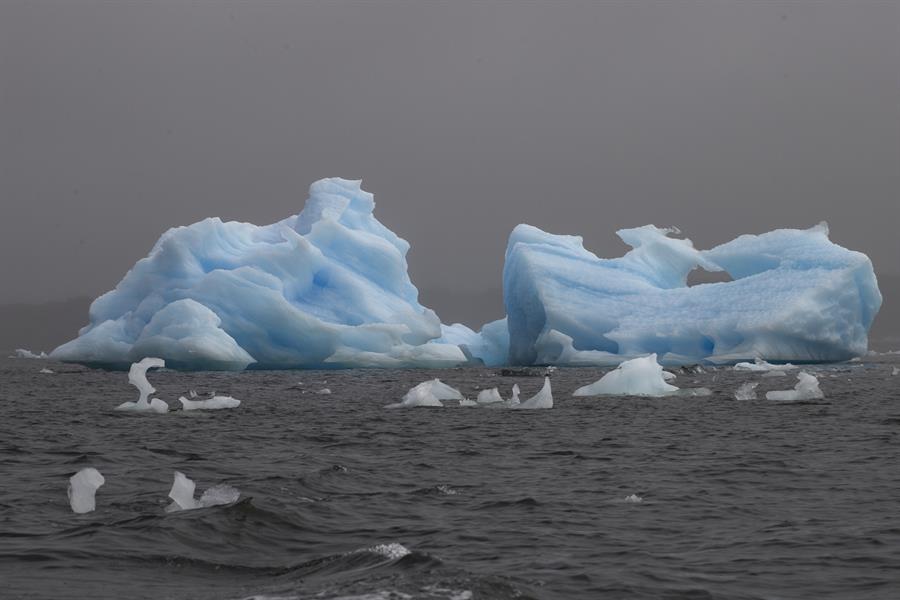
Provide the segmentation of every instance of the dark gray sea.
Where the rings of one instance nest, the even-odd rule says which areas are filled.
[[[760,381],[757,392],[794,387],[796,376],[769,377],[722,368],[698,374],[679,373],[676,386],[711,388],[708,397],[632,398],[572,398],[572,391],[602,375],[600,369],[560,369],[553,374],[554,409],[531,411],[456,407],[385,410],[415,384],[437,376],[473,399],[479,388],[499,386],[505,398],[517,382],[525,400],[540,388],[543,378],[491,369],[299,371],[211,373],[150,372],[149,379],[173,409],[189,389],[235,396],[243,402],[236,410],[127,414],[112,408],[138,396],[125,375],[39,360],[0,360],[0,598],[181,599],[307,598],[368,600],[541,598],[900,599],[900,375],[891,375],[900,354],[850,363],[806,367],[818,377],[826,399],[801,403],[733,399],[741,382]],[[196,481],[198,492],[223,482],[239,488],[242,499],[230,505],[167,513],[168,495],[176,469]],[[90,465],[105,475],[94,513],[74,515],[67,500],[68,477]]]

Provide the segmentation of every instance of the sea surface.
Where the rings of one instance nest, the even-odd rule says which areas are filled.
[[[794,387],[796,376],[774,377],[722,368],[697,374],[678,372],[676,386],[711,388],[710,397],[574,398],[571,392],[603,374],[599,369],[558,369],[551,377],[556,407],[533,411],[456,407],[387,410],[413,385],[437,376],[473,399],[479,389],[498,386],[505,398],[516,382],[525,400],[543,385],[538,370],[503,374],[500,369],[198,372],[151,371],[149,380],[172,408],[191,389],[234,396],[243,402],[234,410],[131,414],[113,411],[121,402],[138,398],[126,375],[40,360],[0,360],[0,598],[156,599],[336,598],[362,600],[547,598],[900,599],[900,375],[891,375],[900,355],[883,355],[858,362],[804,367],[819,377],[826,399],[800,403],[733,399],[739,384],[759,380],[757,392]],[[175,470],[197,482],[197,493],[222,482],[239,488],[242,499],[230,505],[166,513]],[[90,465],[107,479],[96,494],[96,512],[74,515],[67,500],[68,477]]]

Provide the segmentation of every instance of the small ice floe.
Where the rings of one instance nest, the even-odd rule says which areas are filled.
[[[735,391],[734,395],[735,399],[740,401],[747,400],[754,400],[758,397],[755,390],[758,385],[758,382],[748,382],[743,384]]]
[[[739,370],[759,372],[768,371],[785,371],[799,368],[789,363],[778,365],[772,364],[757,357],[753,363],[745,362],[740,362],[734,365],[734,370]]]
[[[328,388],[323,388],[319,390],[318,389],[317,394],[322,395],[329,395],[333,392]]]
[[[520,394],[520,390],[518,385],[514,384],[512,387],[512,394],[510,398],[507,402],[507,405],[512,408],[516,407],[521,403],[519,398]]]
[[[463,401],[465,399],[459,391],[444,383],[437,379],[433,379],[419,384],[408,391],[404,396],[400,403],[390,404],[385,408],[416,407],[424,406],[433,407],[443,407],[442,400],[452,400]]]
[[[574,392],[574,396],[619,395],[644,396],[663,396],[670,395],[678,391],[678,387],[668,384],[662,366],[658,364],[656,353],[648,356],[624,361],[615,369],[607,373],[600,379],[592,384],[581,387]]]
[[[105,483],[105,479],[99,471],[91,466],[80,470],[75,475],[71,477],[68,489],[68,497],[71,508],[74,513],[81,514],[91,512],[95,510],[95,491]]]
[[[39,373],[44,374],[53,374],[56,373],[52,370],[48,368],[42,368],[39,372]]]
[[[899,373],[900,375],[900,367],[893,367],[892,372],[892,376],[897,376]]]
[[[216,410],[240,407],[241,401],[229,396],[218,396],[213,392],[210,398],[202,400],[193,400],[198,397],[194,390],[190,390],[190,395],[192,399],[188,399],[183,396],[178,398],[182,405],[184,411],[197,410]]]
[[[118,406],[115,410],[123,411],[164,413],[168,412],[168,405],[157,397],[148,401],[148,397],[156,391],[146,378],[147,371],[152,368],[161,368],[165,366],[163,359],[149,357],[131,365],[128,376],[129,382],[139,390],[140,396],[136,402],[126,402]]]
[[[16,349],[12,358],[25,359],[47,359],[48,355],[42,351],[38,354],[35,353],[27,349],[20,349]]]
[[[631,494],[631,495],[625,497],[624,500],[627,503],[641,503],[643,502],[643,498],[635,494]]]
[[[549,409],[553,408],[553,400],[549,375],[545,378],[543,387],[535,396],[523,402],[509,406],[514,409]]]
[[[793,390],[770,391],[766,393],[767,400],[786,401],[798,401],[824,398],[824,394],[819,387],[819,383],[816,377],[801,371],[798,375],[798,381]]]
[[[235,487],[225,484],[218,484],[206,490],[198,501],[194,499],[195,483],[177,470],[174,474],[174,482],[168,496],[174,501],[166,508],[166,512],[172,512],[182,510],[188,510],[236,503],[240,496],[240,491]]]
[[[504,401],[499,392],[498,388],[494,388],[481,390],[478,395],[477,400],[477,404],[483,404],[502,403]]]
[[[477,401],[471,400],[464,398],[461,400],[459,400],[459,406],[464,407],[474,407],[479,405]]]

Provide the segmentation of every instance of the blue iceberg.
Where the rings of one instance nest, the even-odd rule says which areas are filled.
[[[826,223],[805,230],[781,229],[759,235],[746,235],[708,250],[696,250],[690,240],[669,237],[680,232],[650,225],[616,232],[633,249],[617,259],[600,259],[583,247],[581,237],[550,234],[528,225],[517,226],[509,238],[504,269],[504,292],[509,338],[509,361],[516,364],[611,365],[640,356],[656,353],[662,364],[680,364],[704,361],[725,363],[758,358],[780,361],[842,361],[867,352],[867,332],[882,302],[870,259],[866,256],[830,242]],[[687,286],[687,275],[696,268],[730,274],[732,281]]]
[[[265,227],[210,218],[189,226],[173,228],[162,235],[146,258],[139,260],[114,289],[95,300],[90,309],[90,321],[77,338],[53,350],[52,358],[122,369],[146,356],[162,357],[170,367],[182,369],[319,368],[362,366],[401,367],[446,367],[468,362],[458,344],[427,343],[443,335],[438,315],[418,303],[418,292],[408,277],[406,255],[410,245],[381,224],[373,215],[374,198],[356,182],[335,178],[315,181],[302,213]]]
[[[147,257],[138,261],[113,290],[93,301],[88,323],[75,339],[53,350],[52,359],[123,369],[145,357],[158,357],[176,369],[403,367],[449,367],[465,364],[617,365],[622,361],[655,353],[662,364],[750,360],[799,361],[837,361],[866,353],[868,330],[882,301],[869,257],[831,243],[825,223],[807,230],[782,229],[759,235],[745,235],[709,250],[696,250],[690,240],[672,237],[678,230],[646,226],[617,232],[633,249],[618,259],[600,259],[583,247],[581,237],[550,234],[529,225],[519,225],[511,232],[505,257],[503,289],[507,317],[486,324],[477,332],[461,324],[443,325],[434,311],[422,306],[407,271],[408,244],[374,218],[374,197],[361,189],[360,182],[333,178],[313,182],[303,212],[268,226],[210,219],[164,232]],[[733,281],[687,286],[687,275],[696,268],[729,273]]]

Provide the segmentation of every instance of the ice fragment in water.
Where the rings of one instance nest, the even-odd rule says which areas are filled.
[[[235,502],[239,499],[240,493],[238,489],[225,484],[219,484],[207,489],[198,502],[194,497],[196,484],[181,472],[175,471],[173,485],[168,496],[174,501],[166,508],[167,512],[182,510],[188,510],[228,504]]]
[[[793,390],[772,391],[766,392],[766,398],[770,400],[785,401],[795,401],[817,399],[825,398],[819,387],[819,383],[816,377],[801,371],[798,375],[798,382]]]
[[[45,359],[49,356],[43,351],[37,354],[27,349],[20,349],[15,350],[14,358],[25,359]]]
[[[514,409],[549,409],[553,408],[553,401],[551,389],[550,378],[545,376],[544,384],[541,390],[533,397],[525,401],[510,407]]]
[[[158,358],[145,358],[140,361],[132,364],[129,373],[129,382],[139,390],[139,399],[135,402],[126,402],[118,406],[115,410],[123,411],[164,413],[168,412],[168,405],[163,401],[157,398],[148,401],[148,396],[156,391],[146,378],[147,371],[151,368],[160,368],[165,366],[165,362]]]
[[[626,361],[621,364],[614,370],[607,373],[595,383],[581,387],[574,392],[574,396],[615,395],[652,396],[661,396],[670,395],[677,392],[679,388],[666,383],[663,368],[658,364],[656,353],[651,355]]]
[[[757,398],[756,392],[755,390],[758,385],[758,382],[748,382],[741,385],[735,392],[734,396],[736,400],[753,400]]]
[[[388,408],[411,407],[426,406],[435,407],[439,407],[443,406],[442,400],[456,400],[461,401],[465,399],[460,392],[454,388],[442,382],[438,379],[433,379],[419,384],[408,391],[404,396],[400,403],[392,404],[387,406]]]
[[[203,400],[190,400],[182,396],[179,399],[184,411],[197,410],[218,410],[238,407],[242,401],[229,396],[214,396],[211,398]]]
[[[72,511],[79,514],[90,512],[95,510],[95,491],[105,483],[105,479],[97,469],[90,467],[79,470],[75,475],[71,477],[68,489],[68,497]]]
[[[328,388],[323,388],[319,390],[318,389],[317,394],[322,395],[329,395],[333,392]]]
[[[488,404],[493,403],[504,402],[499,392],[498,388],[492,388],[490,389],[485,389],[480,391],[477,398],[477,402],[480,404]]]
[[[48,368],[42,368],[39,372],[42,374],[55,374],[53,373],[55,372]]]
[[[769,363],[759,358],[756,358],[753,363],[745,362],[740,362],[734,365],[734,370],[739,370],[763,372],[775,372],[791,370],[799,368],[789,363],[778,365]]]
[[[639,503],[643,502],[643,498],[635,494],[631,494],[631,495],[625,497],[625,502],[630,503]]]

